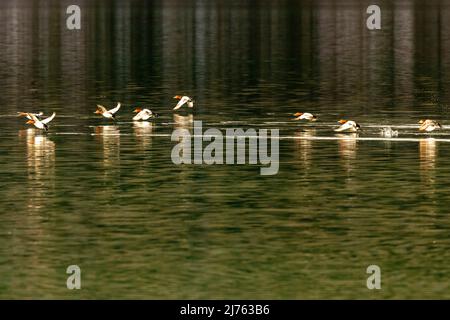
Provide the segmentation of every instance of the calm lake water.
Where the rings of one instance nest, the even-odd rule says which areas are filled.
[[[244,299],[389,298],[450,298],[450,113],[450,6],[419,5],[419,1],[382,2],[382,30],[369,32],[365,26],[367,2],[349,1],[340,5],[325,1],[77,1],[82,10],[82,31],[67,31],[65,9],[74,1],[5,1],[0,6],[0,298],[124,298],[153,299],[240,298]],[[280,165],[278,175],[260,176],[260,165],[173,165],[170,155],[174,144],[169,137],[175,128],[191,129],[193,120],[202,120],[204,128],[264,128],[280,130]],[[48,135],[29,127],[16,111],[57,112]],[[116,124],[93,114],[98,103],[113,107],[119,100],[123,105]],[[66,267],[77,264],[82,269],[82,291],[66,289]],[[364,129],[358,136],[332,132],[340,118],[357,120]],[[132,123],[132,108],[143,105],[161,114],[151,123]],[[382,290],[368,290],[366,268],[374,263],[382,269]],[[175,94],[189,94],[196,99],[195,109],[172,112]],[[428,134],[418,133],[417,122],[422,118],[438,119],[445,129]],[[291,121],[293,112],[314,112],[320,120],[312,124]],[[387,124],[400,133],[397,139],[383,139],[378,132]]]

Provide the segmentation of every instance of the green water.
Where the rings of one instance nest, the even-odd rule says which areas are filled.
[[[365,29],[366,5],[355,0],[341,6],[326,2],[286,1],[237,2],[193,1],[85,1],[77,1],[82,9],[82,31],[67,31],[65,9],[71,1],[1,1],[0,11],[0,298],[57,298],[220,299],[449,298],[450,257],[450,117],[450,54],[449,6],[421,6],[411,1],[396,5],[381,1],[383,24],[379,32]],[[280,129],[278,175],[260,176],[260,165],[174,165],[171,159],[173,129],[192,129],[192,120],[202,120],[204,128],[233,128]],[[58,113],[47,135],[29,127],[16,111],[40,111]],[[96,103],[112,106],[118,101],[124,103],[115,124],[94,114]],[[337,119],[355,119],[364,129],[358,136],[334,134]],[[143,104],[161,115],[149,124],[132,123],[133,107]],[[193,111],[172,112],[175,94],[191,94],[197,102]],[[66,267],[77,264],[82,271],[81,290],[66,289]],[[381,290],[368,290],[366,268],[373,264],[381,266]],[[417,132],[420,118],[437,118],[445,128],[430,135]],[[292,121],[292,112],[313,111],[320,119],[312,125]],[[398,139],[380,139],[379,130],[388,124],[400,132]]]

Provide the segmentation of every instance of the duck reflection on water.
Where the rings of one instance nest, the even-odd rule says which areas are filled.
[[[96,140],[102,144],[103,148],[103,163],[105,167],[111,167],[118,166],[120,159],[120,131],[118,126],[114,125],[108,126],[99,126],[95,127],[95,134]]]
[[[434,169],[435,167],[436,157],[437,151],[436,140],[433,138],[428,138],[426,139],[421,139],[419,142],[419,151],[421,167],[422,170],[427,170]]]
[[[174,129],[191,129],[193,124],[194,119],[192,114],[186,115],[187,116],[183,116],[176,114],[173,115],[174,125]]]
[[[32,210],[38,210],[45,207],[46,204],[43,199],[48,199],[48,193],[53,191],[55,187],[55,144],[46,134],[35,128],[31,128],[29,129],[20,131],[18,136],[26,138],[27,162],[28,192],[28,207]]]
[[[134,134],[139,145],[144,150],[148,148],[151,144],[153,129],[153,124],[152,122],[144,121],[135,121],[133,124],[133,128]]]
[[[298,151],[296,154],[298,155],[302,165],[304,169],[309,169],[311,166],[311,155],[313,139],[307,139],[316,136],[316,129],[305,129],[295,132],[295,136],[301,139],[295,139]]]
[[[338,137],[338,145],[340,158],[344,168],[347,173],[351,172],[353,167],[353,163],[356,158],[357,145],[357,141],[358,133],[350,133],[348,134],[336,134],[336,137]]]

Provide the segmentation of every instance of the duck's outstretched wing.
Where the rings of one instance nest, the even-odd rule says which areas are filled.
[[[28,119],[32,120],[36,123],[40,121],[34,114],[30,113],[28,113],[29,117],[27,116]]]
[[[132,119],[134,121],[138,121],[142,119],[143,115],[143,111],[141,111],[135,115]]]
[[[47,124],[53,120],[56,115],[56,114],[54,111],[53,114],[49,117],[43,120],[40,121],[44,124]],[[33,117],[35,117],[34,115]]]
[[[34,120],[33,119],[31,115],[31,113],[21,112],[17,112],[19,117],[22,117],[23,116],[30,120]]]
[[[108,112],[114,115],[114,114],[118,112],[121,106],[121,103],[119,102],[116,107],[110,110],[108,110]]]
[[[429,126],[432,124],[431,120],[427,119],[423,121],[422,120],[420,127],[419,126],[419,131],[425,131],[428,127]]]
[[[180,108],[186,103],[189,101],[189,98],[185,96],[181,98],[177,104],[173,109],[174,110],[176,110]]]

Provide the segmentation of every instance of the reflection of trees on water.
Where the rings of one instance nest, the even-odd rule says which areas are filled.
[[[449,97],[444,85],[450,72],[450,61],[447,53],[450,47],[448,19],[450,11],[443,1],[425,9],[417,2],[409,1],[382,6],[383,26],[382,32],[371,32],[365,29],[365,6],[357,0],[346,1],[345,5],[330,5],[330,1],[317,1],[305,7],[300,3],[289,3],[290,10],[282,9],[285,2],[254,2],[242,4],[237,11],[232,6],[202,2],[187,3],[183,0],[163,1],[136,1],[103,6],[84,0],[76,3],[82,7],[82,30],[75,32],[66,30],[63,12],[69,3],[65,1],[56,2],[49,6],[18,1],[8,1],[0,3],[0,42],[7,44],[0,54],[0,60],[9,68],[3,68],[5,75],[0,78],[0,87],[15,91],[17,95],[8,95],[5,105],[16,106],[22,101],[33,101],[45,98],[44,94],[62,85],[61,104],[68,108],[82,108],[94,97],[105,90],[140,90],[143,84],[160,88],[161,96],[172,96],[180,91],[197,91],[198,100],[227,98],[230,105],[261,94],[270,102],[265,104],[264,112],[276,111],[286,95],[272,93],[283,87],[294,97],[306,93],[318,99],[319,103],[344,102],[359,100],[370,105],[385,105],[395,99],[396,109],[410,110],[412,98],[416,92],[419,98],[429,102],[431,97],[422,93],[437,91],[439,101],[450,105]],[[256,90],[248,97],[243,92],[243,87]],[[310,78],[300,86],[297,82]]]
[[[414,52],[415,48],[414,43],[414,38],[415,34],[414,25],[415,19],[414,14],[414,3],[411,1],[405,1],[400,3],[394,3],[394,12],[395,16],[392,21],[394,30],[392,45],[394,57],[394,95],[396,99],[396,105],[407,108],[413,103],[414,91],[414,81],[413,77],[414,63]]]

